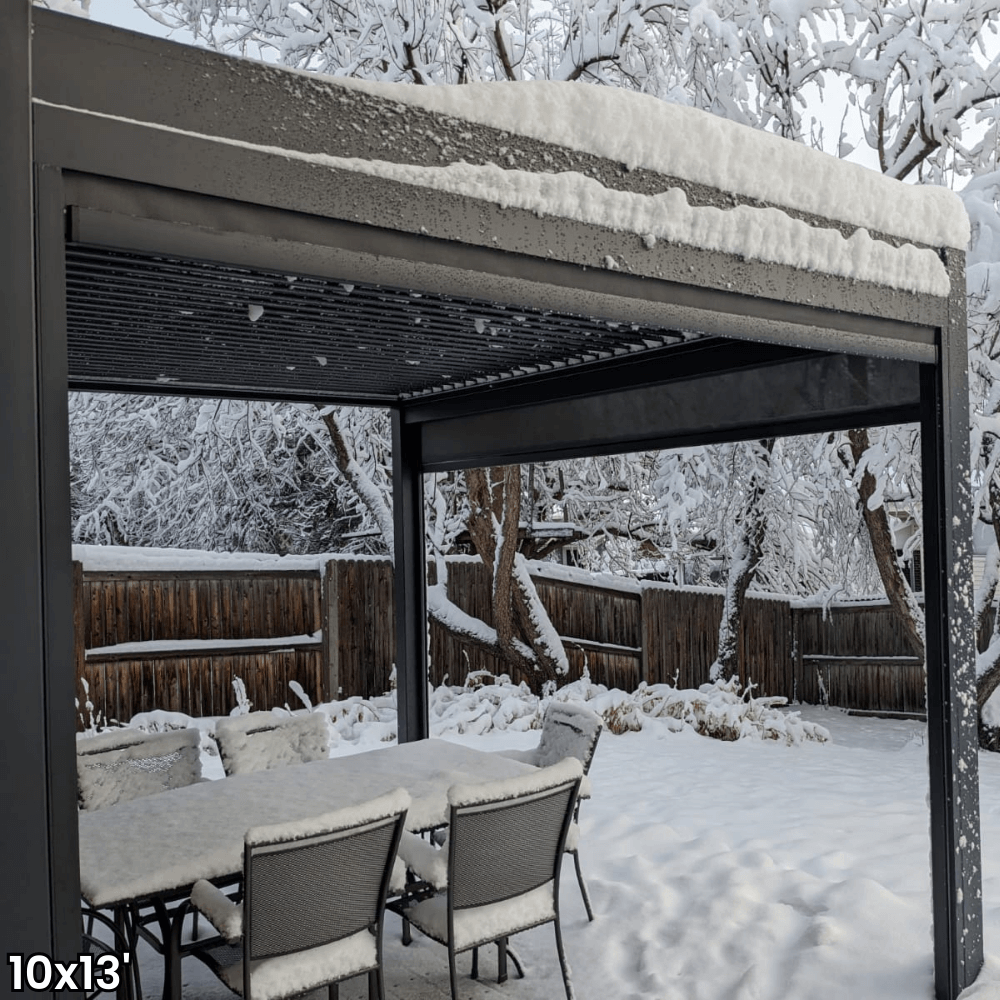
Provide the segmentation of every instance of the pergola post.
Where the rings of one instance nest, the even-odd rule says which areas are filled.
[[[422,478],[419,429],[405,423],[399,408],[392,411],[392,449],[394,528],[394,580],[398,725],[398,739],[401,743],[425,738],[429,735],[426,590],[426,565]]]
[[[953,1000],[978,977],[983,961],[982,878],[979,815],[978,754],[978,716],[975,692],[975,648],[972,625],[971,502],[964,255],[949,250],[947,259],[952,286],[947,328],[941,334],[938,365],[923,366],[921,386],[921,430],[923,471],[927,697],[935,991],[938,1000]]]
[[[72,961],[80,949],[79,896],[74,760],[72,623],[69,530],[65,324],[61,306],[65,290],[62,262],[62,198],[50,173],[34,184],[31,94],[31,1],[21,0],[0,6],[0,104],[5,110],[5,128],[0,150],[0,297],[4,305],[4,325],[0,345],[0,464],[4,478],[4,567],[7,584],[0,606],[0,646],[5,700],[11,706],[0,739],[4,768],[5,823],[0,824],[0,854],[8,860],[2,885],[3,940],[8,954],[44,953]],[[56,269],[40,284],[37,276],[55,260]],[[43,294],[55,286],[56,301],[45,304]],[[5,975],[5,995],[12,981]]]

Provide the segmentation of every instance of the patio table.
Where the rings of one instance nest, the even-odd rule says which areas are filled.
[[[181,905],[168,917],[164,902],[185,899],[198,879],[233,880],[242,872],[244,837],[249,827],[292,821],[358,803],[402,785],[412,798],[405,826],[415,832],[445,824],[448,816],[447,791],[452,784],[490,781],[519,775],[534,769],[531,765],[441,740],[429,739],[325,760],[203,782],[79,815],[81,889],[84,899],[95,908],[152,903],[159,911],[165,963],[164,1000],[179,1000],[181,993],[181,934],[186,905]]]

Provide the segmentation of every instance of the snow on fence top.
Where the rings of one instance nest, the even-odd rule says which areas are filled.
[[[970,237],[969,219],[957,195],[942,187],[906,184],[792,141],[693,109],[617,88],[548,81],[476,83],[427,87],[337,78],[336,84],[366,91],[382,98],[574,149],[622,163],[630,170],[643,168],[747,197],[934,246],[965,249]]]
[[[239,552],[214,552],[179,548],[74,544],[72,548],[72,558],[82,563],[85,572],[178,572],[201,571],[319,571],[327,561],[335,559],[364,560],[384,560],[388,558],[361,554],[328,553],[313,555],[282,555],[267,553]]]

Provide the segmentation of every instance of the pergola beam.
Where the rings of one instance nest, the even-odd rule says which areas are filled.
[[[790,435],[916,421],[920,414],[920,366],[911,362],[818,353],[789,352],[783,362],[779,353],[764,345],[751,345],[728,370],[629,388],[614,387],[614,376],[606,391],[580,396],[558,393],[512,408],[476,413],[463,408],[457,415],[419,423],[425,471],[537,461]],[[760,351],[760,364],[754,364],[755,351]]]

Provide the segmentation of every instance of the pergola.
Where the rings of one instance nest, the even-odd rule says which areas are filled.
[[[0,399],[4,420],[6,596],[0,607],[8,718],[3,728],[6,822],[2,824],[4,937],[8,951],[75,958],[80,945],[74,737],[67,388],[385,406],[392,412],[400,740],[427,735],[425,567],[421,474],[431,471],[917,421],[922,430],[928,723],[936,996],[952,999],[978,975],[983,956],[974,649],[971,621],[971,519],[963,243],[925,220],[950,211],[942,193],[909,188],[724,122],[701,132],[697,114],[633,95],[612,98],[647,126],[631,137],[684,147],[714,135],[735,155],[727,164],[703,151],[694,171],[620,158],[567,137],[571,123],[541,114],[560,94],[543,84],[507,92],[509,122],[474,88],[460,95],[359,86],[227,57],[45,11],[23,0],[0,6],[0,95],[7,125],[0,150],[3,334]],[[857,197],[842,213],[816,211],[794,179],[816,169],[815,188],[833,182]],[[628,208],[662,215],[659,234],[616,219]],[[788,163],[789,175],[760,194],[746,184]],[[574,83],[572,101],[613,99]],[[774,155],[748,173],[740,161]]]

